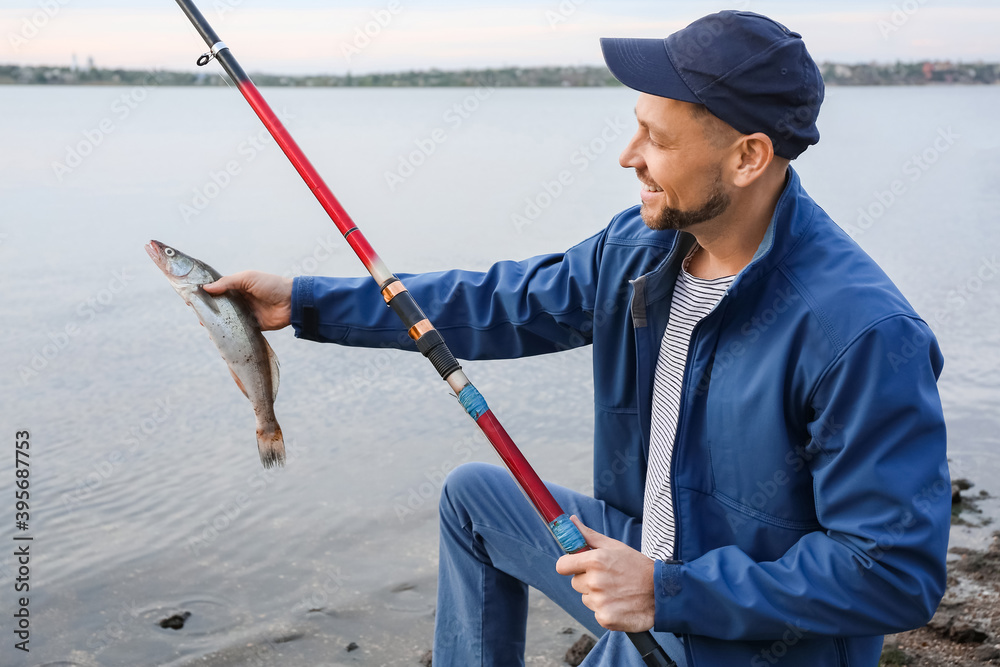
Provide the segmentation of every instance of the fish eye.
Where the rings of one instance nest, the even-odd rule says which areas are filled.
[[[168,248],[165,248],[164,252],[168,257],[172,257],[175,255],[175,251],[171,248],[167,247]]]

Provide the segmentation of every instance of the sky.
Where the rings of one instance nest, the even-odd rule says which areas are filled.
[[[600,65],[600,36],[663,37],[704,15],[723,9],[742,9],[766,14],[802,34],[815,60],[850,63],[937,60],[1000,62],[1000,4],[994,0],[883,0],[823,2],[804,0],[731,0],[725,3],[697,0],[564,0],[475,2],[454,0],[266,0],[197,0],[200,9],[248,71],[281,74],[353,74],[433,68],[452,69],[512,66]],[[69,65],[75,57],[82,66],[92,57],[97,66],[143,69],[191,70],[204,45],[174,2],[167,0],[4,0],[0,7],[0,64]]]

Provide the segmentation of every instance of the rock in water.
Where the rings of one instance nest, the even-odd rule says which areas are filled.
[[[191,616],[191,612],[185,611],[180,614],[176,614],[159,622],[160,627],[177,630],[182,629],[187,619]]]
[[[354,642],[350,642],[346,647],[346,652],[351,652],[358,649],[359,648],[358,644]]]
[[[565,661],[572,667],[578,667],[584,660],[597,643],[593,637],[585,633],[567,652],[565,656]]]
[[[897,667],[910,665],[912,660],[910,656],[903,651],[898,646],[886,645],[883,649],[879,665],[886,667]]]
[[[971,623],[963,621],[953,623],[949,632],[949,636],[955,643],[968,643],[981,644],[988,638],[987,634]]]
[[[974,653],[976,659],[982,662],[987,662],[1000,659],[1000,646],[996,646],[984,645],[976,649]]]

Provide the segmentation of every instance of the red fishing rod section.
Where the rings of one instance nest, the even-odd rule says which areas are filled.
[[[590,550],[581,533],[570,520],[489,408],[484,398],[471,383],[441,336],[397,277],[391,273],[321,177],[227,47],[194,4],[188,0],[176,0],[179,6],[211,49],[196,61],[202,67],[217,58],[245,98],[379,286],[384,300],[402,320],[418,349],[432,364],[457,395],[461,404],[475,421],[496,451],[522,491],[545,522],[550,531],[566,554]],[[627,633],[649,667],[676,667],[648,632]]]

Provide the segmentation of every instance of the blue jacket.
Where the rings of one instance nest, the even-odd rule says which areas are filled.
[[[876,263],[806,194],[793,169],[758,252],[692,336],[672,464],[674,510],[678,521],[674,562],[656,562],[656,629],[684,636],[689,665],[875,666],[883,636],[926,624],[944,593],[951,496],[944,421],[936,385],[943,359],[932,333]],[[633,516],[642,516],[654,369],[680,263],[694,240],[688,233],[648,230],[634,207],[616,216],[605,230],[563,253],[498,263],[485,272],[454,271],[400,276],[460,359],[515,358],[593,344],[595,401],[594,495]],[[299,278],[293,289],[293,321],[298,337],[350,345],[413,347],[393,312],[386,308],[371,279]]]

